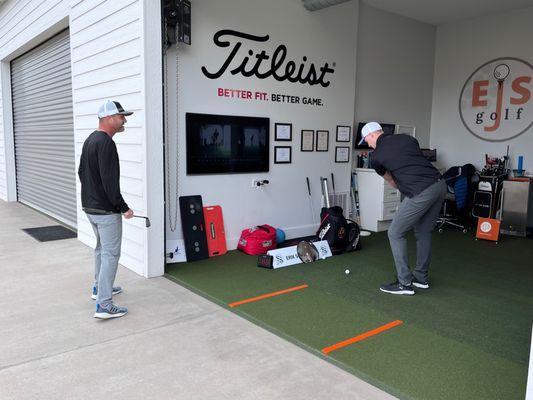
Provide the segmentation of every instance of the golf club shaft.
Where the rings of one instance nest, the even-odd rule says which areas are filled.
[[[307,186],[308,190],[308,194],[309,206],[313,220],[313,224],[316,224],[314,210],[310,188],[310,184],[309,179],[310,178],[306,177]]]

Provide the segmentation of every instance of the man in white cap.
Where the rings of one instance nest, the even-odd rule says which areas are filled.
[[[438,170],[425,158],[421,151],[417,140],[410,136],[402,134],[384,134],[380,125],[376,122],[370,122],[362,127],[362,138],[360,144],[364,141],[374,150],[370,156],[371,167],[390,184],[401,192],[403,199],[388,230],[388,236],[395,263],[398,281],[380,286],[381,291],[393,294],[411,295],[415,294],[414,287],[421,289],[429,289],[428,272],[431,255],[431,233],[434,227],[444,200],[447,188],[446,184]],[[417,258],[415,268],[411,271],[409,267],[406,235],[413,228],[417,243]]]
[[[95,234],[97,242],[94,252],[95,278],[91,297],[96,301],[96,307],[95,318],[105,319],[121,317],[127,313],[127,309],[113,305],[112,296],[121,292],[122,288],[113,286],[118,266],[118,262],[121,251],[122,229],[122,215],[127,219],[132,218],[134,214],[122,197],[120,189],[120,177],[119,160],[116,146],[112,138],[116,133],[124,131],[124,125],[127,121],[126,116],[133,115],[132,111],[125,111],[119,102],[107,100],[98,108],[99,127],[84,140],[78,173],[81,184],[81,200],[83,209],[86,213]]]

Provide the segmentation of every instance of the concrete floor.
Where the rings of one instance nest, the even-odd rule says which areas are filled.
[[[0,294],[0,399],[144,399],[247,399],[366,399],[378,400],[395,398],[333,365],[268,332],[164,278],[145,279],[123,267],[119,269],[117,282],[125,291],[115,297],[116,304],[129,307],[129,314],[120,319],[104,321],[93,319],[94,303],[90,298],[92,279],[92,250],[75,239],[39,243],[20,229],[56,224],[52,220],[18,203],[7,203],[0,200]]]

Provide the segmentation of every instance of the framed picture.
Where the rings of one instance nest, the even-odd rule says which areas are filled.
[[[335,162],[338,163],[348,163],[349,161],[349,153],[350,147],[346,146],[338,146],[336,147],[335,148]]]
[[[317,152],[327,152],[329,149],[329,131],[325,130],[317,130],[316,149]]]
[[[291,163],[292,147],[290,146],[275,146],[274,149],[274,163],[277,164],[287,164]]]
[[[301,151],[304,152],[312,152],[314,149],[314,131],[312,130],[302,130],[301,133]]]
[[[275,141],[291,141],[292,139],[292,124],[290,123],[275,123]]]
[[[336,129],[336,141],[339,142],[350,142],[351,136],[351,127],[349,126],[337,126]]]
[[[396,128],[396,134],[406,134],[410,136],[415,137],[415,128],[414,126],[402,125],[397,125]]]

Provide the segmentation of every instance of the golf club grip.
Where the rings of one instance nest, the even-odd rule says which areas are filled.
[[[308,192],[309,196],[311,196],[310,187],[309,179],[310,178],[306,177],[307,186],[308,188]]]

